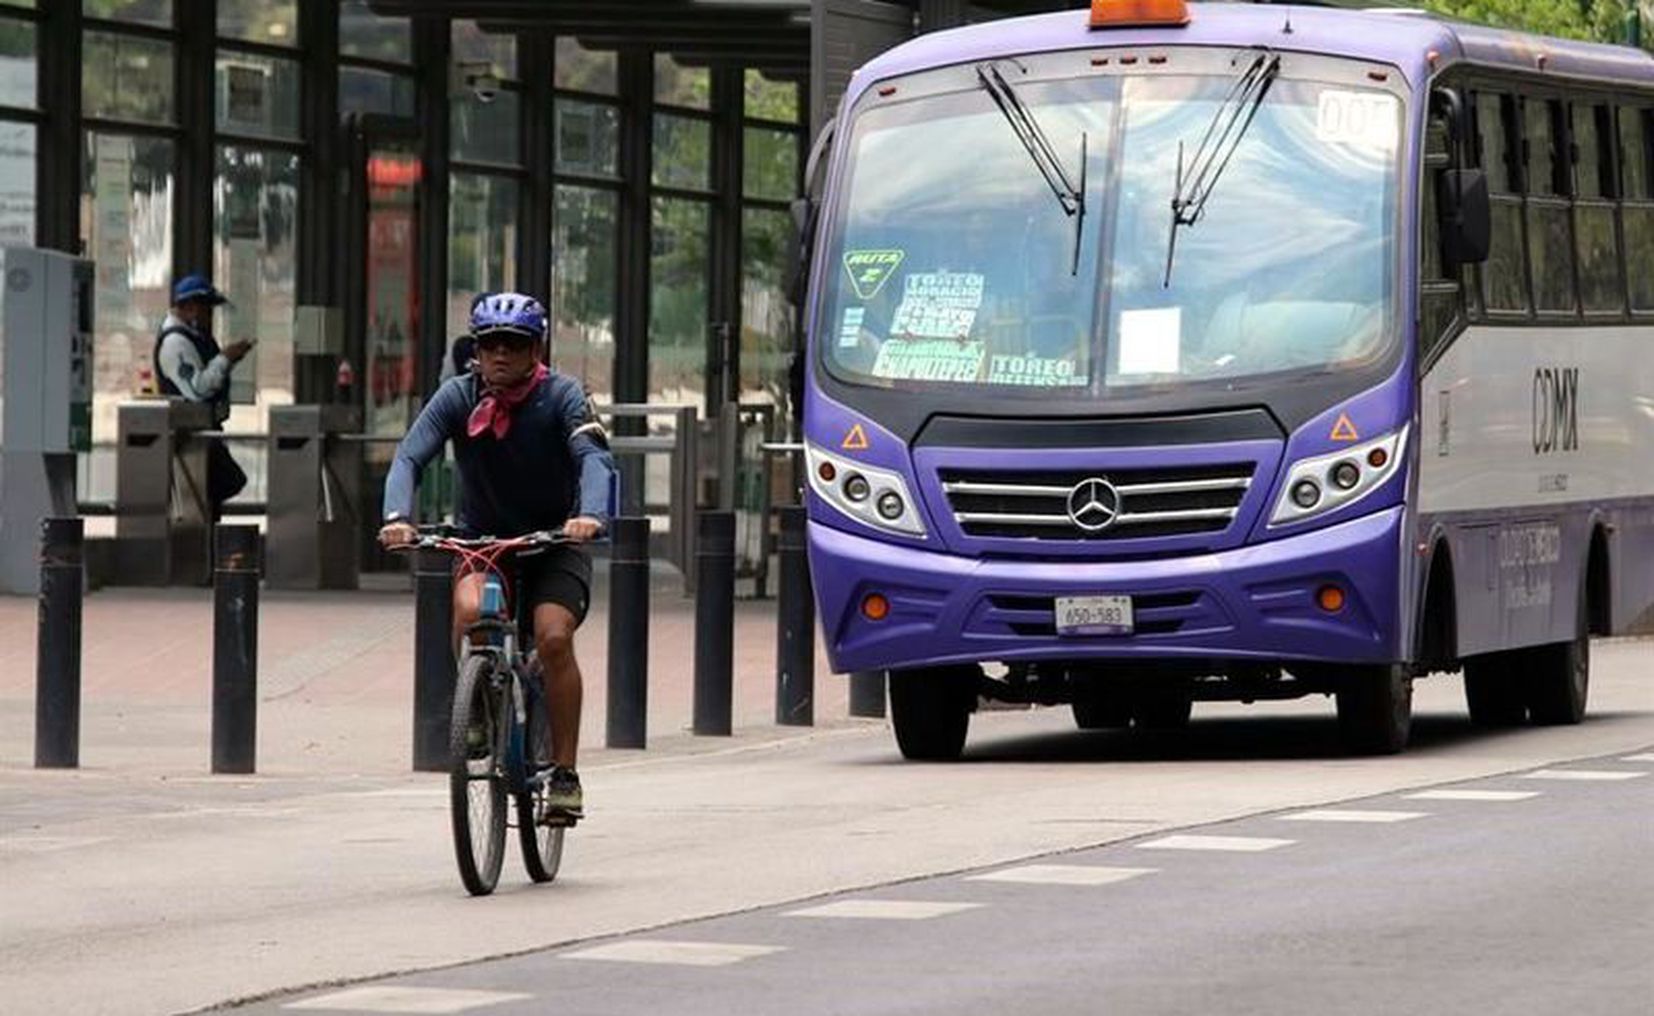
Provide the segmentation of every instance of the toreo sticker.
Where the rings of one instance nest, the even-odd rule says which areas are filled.
[[[842,260],[857,296],[863,300],[872,300],[905,258],[905,252],[898,249],[879,250],[852,250],[845,253]]]
[[[974,273],[935,272],[910,274],[905,278],[903,297],[894,315],[890,329],[891,336],[927,339],[963,339],[969,337],[984,298],[985,276]]]
[[[932,340],[914,341],[890,340],[882,345],[872,369],[873,376],[891,379],[967,383],[978,380],[985,357],[985,348],[981,342],[961,342],[950,340]]]
[[[1086,379],[1077,369],[1074,359],[1010,355],[995,355],[990,358],[990,366],[987,381],[991,384],[1052,387],[1083,385],[1087,383]]]

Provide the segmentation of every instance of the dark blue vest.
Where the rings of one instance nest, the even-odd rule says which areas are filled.
[[[178,388],[162,369],[159,356],[162,345],[169,335],[181,334],[191,342],[204,367],[222,352],[220,347],[209,333],[198,332],[182,325],[174,325],[161,331],[157,337],[152,354],[152,369],[160,393],[172,397],[184,397],[184,393]],[[223,390],[210,400],[215,407],[215,419],[220,419],[227,415],[229,403],[229,386],[226,382]]]

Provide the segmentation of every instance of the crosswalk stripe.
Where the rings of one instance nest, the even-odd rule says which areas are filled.
[[[561,954],[561,958],[570,959],[711,967],[728,965],[782,951],[785,947],[776,946],[705,942],[638,939],[613,942]]]
[[[1649,753],[1641,753],[1623,757],[1620,761],[1631,762],[1654,762],[1654,752]]]
[[[1646,772],[1639,771],[1579,770],[1544,769],[1524,774],[1523,778],[1562,781],[1623,781],[1647,775]]]
[[[1290,821],[1341,823],[1392,823],[1425,817],[1428,813],[1403,811],[1346,809],[1317,809],[1279,816],[1279,820]]]
[[[787,912],[785,916],[795,917],[899,920],[921,920],[943,916],[979,908],[984,904],[964,902],[935,902],[853,899],[834,902]]]
[[[1405,795],[1406,799],[1460,801],[1486,801],[1490,802],[1523,800],[1541,796],[1539,791],[1512,791],[1465,789],[1435,789]]]
[[[290,1010],[414,1014],[452,1014],[501,1003],[526,1000],[534,996],[522,993],[383,985],[370,985],[347,989],[286,1004],[281,1007]]]
[[[1295,844],[1296,840],[1258,837],[1216,836],[1178,834],[1136,844],[1137,849],[1162,849],[1210,851],[1259,852]]]
[[[1143,875],[1155,873],[1159,869],[1097,866],[1088,865],[1031,864],[967,877],[967,880],[1030,884],[1081,886],[1096,886],[1121,882]]]

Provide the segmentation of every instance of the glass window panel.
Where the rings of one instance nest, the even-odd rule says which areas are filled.
[[[299,136],[299,116],[301,68],[299,62],[221,50],[217,60],[215,90],[218,130],[295,139]]]
[[[455,172],[451,175],[447,317],[451,338],[466,332],[471,304],[476,294],[516,289],[516,262],[519,194],[516,180],[485,174]]]
[[[255,339],[251,355],[232,374],[233,411],[225,429],[248,433],[263,432],[270,407],[294,402],[294,367],[293,330],[300,161],[296,154],[222,145],[217,152],[214,194],[214,281],[233,302],[217,313],[216,327],[222,340]],[[264,488],[264,448],[261,444],[238,447],[250,480],[242,498],[261,499]]]
[[[1624,303],[1614,211],[1612,205],[1594,206],[1580,205],[1576,209],[1576,224],[1582,304],[1587,311],[1619,311]]]
[[[173,0],[82,0],[82,10],[86,17],[125,21],[158,26],[171,27],[173,23]]]
[[[35,242],[37,133],[34,125],[0,120],[0,246],[32,246]]]
[[[554,83],[557,88],[614,95],[617,90],[618,75],[617,56],[613,51],[598,51],[586,49],[574,37],[558,37],[555,42],[554,65]]]
[[[298,42],[297,0],[218,0],[218,33],[221,38],[238,39],[271,45],[296,46]]]
[[[366,230],[366,350],[357,383],[366,398],[365,431],[375,434],[404,434],[423,398],[422,341],[419,310],[425,297],[419,289],[419,216],[423,186],[419,158],[406,142],[393,142],[369,151],[367,159],[368,204]],[[391,455],[389,446],[369,446],[366,450],[369,490],[381,483]]]
[[[1585,198],[1609,196],[1612,191],[1605,189],[1604,168],[1608,161],[1605,157],[1600,128],[1603,124],[1598,115],[1607,108],[1578,104],[1572,107],[1572,140],[1578,155],[1575,165],[1576,195]]]
[[[163,41],[98,32],[86,32],[83,54],[83,99],[85,115],[163,123],[173,120],[174,55],[172,44]]]
[[[607,176],[616,176],[618,164],[619,110],[612,105],[562,98],[555,99],[556,167],[557,172]]]
[[[710,109],[710,71],[704,67],[691,67],[680,64],[667,53],[656,53],[654,61],[655,82],[654,87],[654,98],[657,103],[703,109]]]
[[[1654,148],[1650,141],[1650,132],[1654,130],[1654,115],[1648,111],[1634,108],[1621,108],[1619,112],[1620,128],[1621,159],[1624,169],[1624,196],[1633,199],[1654,199]]]
[[[452,22],[451,29],[452,60],[459,65],[488,64],[496,76],[513,80],[517,78],[517,56],[515,35],[508,33],[484,32],[475,20],[459,19]]]
[[[1526,264],[1523,251],[1522,208],[1519,201],[1495,200],[1492,204],[1492,221],[1490,255],[1482,270],[1487,310],[1525,312],[1528,307],[1526,283]]]
[[[751,127],[744,129],[743,164],[743,191],[746,197],[788,201],[796,195],[798,170],[798,136],[795,132]]]
[[[81,496],[89,500],[113,500],[117,405],[141,391],[154,391],[153,364],[154,339],[169,309],[172,266],[174,151],[169,140],[91,133],[85,145],[80,234],[95,265],[93,415],[93,450],[82,477]]]
[[[650,320],[648,357],[649,401],[678,402],[699,402],[703,396],[706,351],[709,206],[703,201],[659,196],[652,201]]]
[[[384,16],[372,12],[364,0],[342,0],[340,8],[339,34],[341,54],[408,64],[412,62],[412,44],[410,24],[408,18]]]
[[[1523,103],[1524,119],[1523,138],[1527,161],[1525,175],[1526,193],[1541,195],[1557,194],[1554,175],[1554,142],[1552,104],[1542,100],[1527,99]]]
[[[742,245],[741,400],[766,402],[777,407],[779,418],[790,416],[788,370],[795,345],[794,329],[795,312],[787,297],[784,279],[787,243],[793,227],[789,213],[765,209],[746,209],[743,213]]]
[[[1532,269],[1536,309],[1543,312],[1560,312],[1571,313],[1576,310],[1574,287],[1570,209],[1565,205],[1546,204],[1529,206],[1529,253]]]
[[[20,20],[0,18],[0,104],[31,108],[35,107],[37,100],[37,32],[34,23]]]
[[[1515,188],[1510,177],[1510,141],[1505,114],[1507,99],[1497,94],[1481,93],[1476,96],[1476,118],[1481,147],[1481,165],[1488,177],[1490,190],[1497,193],[1515,193]]]
[[[451,101],[451,152],[455,159],[515,165],[520,159],[520,96],[515,91],[502,90],[490,101],[483,101],[470,94],[456,95]]]
[[[653,156],[652,179],[656,185],[705,190],[709,186],[711,125],[703,120],[656,113],[653,125]]]
[[[744,116],[751,118],[793,123],[797,123],[799,119],[799,89],[797,83],[784,81],[772,81],[757,70],[748,68],[745,72],[744,83]]]
[[[1626,206],[1623,213],[1627,250],[1627,264],[1644,268],[1654,264],[1654,208]],[[1635,270],[1630,273],[1630,292],[1632,308],[1641,311],[1654,311],[1654,272],[1643,270]]]
[[[600,401],[608,401],[612,389],[616,288],[618,195],[611,191],[562,184],[556,188],[552,238],[553,253],[554,329],[551,356],[559,371],[579,378]]]
[[[377,113],[406,117],[415,115],[415,86],[411,77],[365,68],[342,66],[340,70],[339,95],[341,113]]]

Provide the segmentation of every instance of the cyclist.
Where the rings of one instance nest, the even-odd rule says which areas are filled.
[[[578,380],[550,371],[542,361],[547,331],[545,309],[535,298],[505,291],[483,297],[473,307],[469,327],[476,346],[477,368],[443,383],[401,442],[385,484],[380,542],[388,547],[409,543],[418,536],[411,520],[420,472],[453,441],[458,477],[457,524],[466,535],[508,536],[560,528],[571,541],[521,560],[514,594],[532,607],[535,645],[550,708],[554,768],[548,782],[550,811],[571,819],[583,818],[583,795],[576,767],[583,683],[572,637],[587,613],[591,582],[591,560],[579,544],[603,532],[614,468],[605,432]],[[479,615],[483,576],[460,572],[454,590],[455,643]]]

